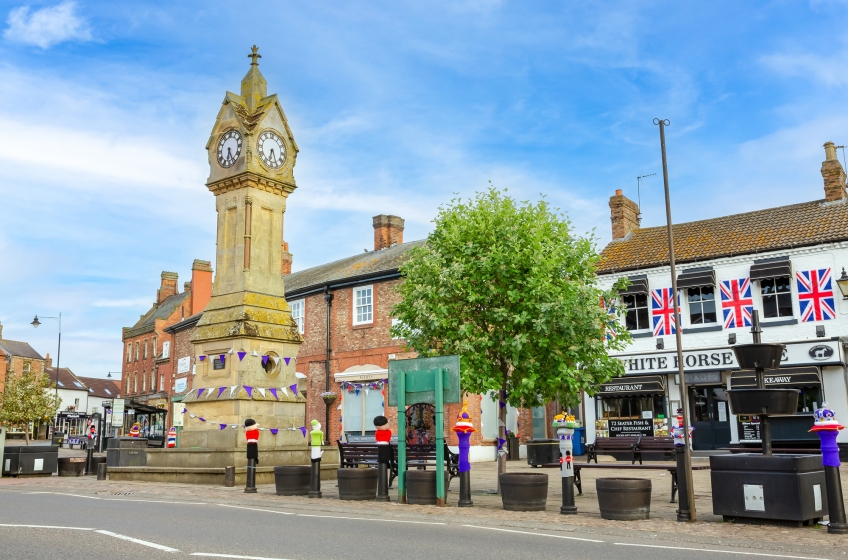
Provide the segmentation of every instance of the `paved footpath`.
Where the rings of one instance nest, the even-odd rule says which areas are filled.
[[[711,513],[709,471],[694,472],[698,522],[685,524],[675,522],[675,504],[670,504],[670,475],[664,472],[640,472],[637,476],[653,480],[651,520],[620,522],[600,520],[594,488],[595,477],[619,474],[584,470],[584,495],[577,498],[578,516],[561,516],[558,511],[561,499],[558,471],[531,469],[523,462],[509,462],[508,471],[546,472],[550,478],[547,512],[506,512],[501,508],[499,496],[493,494],[496,478],[495,463],[475,463],[472,470],[473,508],[456,508],[458,481],[453,481],[446,508],[397,504],[395,492],[390,503],[339,501],[335,481],[323,481],[323,499],[275,496],[273,485],[260,485],[258,494],[244,494],[243,489],[214,486],[97,481],[93,477],[0,479],[0,540],[3,544],[16,542],[13,531],[24,531],[15,524],[77,525],[155,542],[161,537],[173,549],[203,551],[208,543],[217,553],[236,554],[241,550],[221,535],[230,534],[219,524],[269,523],[307,533],[316,528],[322,544],[314,550],[307,548],[291,554],[257,543],[256,558],[355,558],[371,547],[371,558],[422,557],[413,548],[404,548],[405,557],[396,546],[384,549],[382,544],[368,544],[390,539],[398,532],[362,526],[365,521],[404,523],[403,531],[415,526],[409,542],[426,542],[456,537],[498,556],[508,551],[515,558],[525,557],[522,546],[531,546],[533,558],[548,557],[547,548],[556,557],[556,551],[580,551],[579,558],[681,558],[761,557],[766,558],[848,558],[848,536],[828,535],[822,527],[802,528],[725,523]],[[433,534],[434,530],[464,527],[462,534]],[[358,548],[338,547],[340,540]],[[173,532],[182,526],[183,541]],[[621,471],[620,476],[633,476],[633,471]],[[127,526],[115,526],[121,521],[134,521]],[[203,515],[191,513],[204,506]],[[102,523],[97,519],[108,512]],[[481,532],[493,535],[480,537]]]

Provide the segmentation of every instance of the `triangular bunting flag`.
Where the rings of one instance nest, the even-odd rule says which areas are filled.
[[[284,393],[287,398],[289,396],[288,389],[285,387],[281,387],[281,389]]]
[[[506,442],[506,440],[501,438],[498,438],[498,449],[500,450]]]
[[[297,394],[297,385],[296,383],[289,386],[289,387],[296,398]]]
[[[232,397],[235,391],[238,387],[238,385],[234,386],[231,386],[230,388],[230,392],[229,396]]]
[[[247,353],[243,351],[239,351],[238,353],[239,361],[242,361],[246,355]]]
[[[187,412],[187,408],[184,407],[182,411],[182,413],[186,413]]]
[[[278,364],[279,360],[279,358],[277,357],[272,357],[273,361],[275,365]]]
[[[287,366],[289,365],[291,358],[289,357],[284,357],[284,361]]]
[[[232,354],[234,351],[235,350],[231,347],[227,353],[228,354]]]
[[[263,366],[267,365],[268,360],[269,356],[265,355],[263,356],[262,357],[262,362]]]
[[[190,413],[190,418],[194,419],[195,417],[196,419],[196,415],[194,413]]]
[[[198,417],[199,420],[203,422],[206,422],[206,419],[202,417]]]
[[[501,427],[505,427],[505,423],[500,419],[498,419],[498,426]]]
[[[233,429],[237,429],[240,427],[237,425],[231,425],[231,428]]]
[[[273,396],[276,400],[279,400],[277,393],[277,389],[272,387],[273,388],[269,388],[269,390]]]
[[[502,401],[499,401],[499,406],[500,408],[504,408],[506,407],[506,403]]]
[[[216,398],[220,398],[221,394],[226,390],[226,387],[220,387],[218,390],[218,394]]]
[[[199,399],[202,394],[205,390],[205,388],[199,388],[197,391],[197,398]]]
[[[276,428],[271,428],[270,431],[272,434],[277,435],[279,430]]]
[[[257,388],[257,392],[258,390],[260,394],[261,394],[263,398],[266,396],[265,389],[263,388]]]
[[[219,359],[222,364],[225,363],[226,358],[226,354],[220,354],[219,357]]]
[[[210,388],[207,392],[207,393],[206,399],[210,398],[209,397],[212,393],[214,389],[215,388]]]
[[[220,428],[220,430],[222,430],[226,429],[227,425],[225,424],[219,424]]]
[[[249,386],[244,386],[244,390],[245,389],[247,393],[249,398],[252,398],[252,395],[253,387]]]
[[[304,437],[306,437],[307,432],[307,428],[304,426],[303,426],[299,428],[301,431]]]
[[[199,355],[198,357],[201,362],[205,360],[206,356],[207,355]]]

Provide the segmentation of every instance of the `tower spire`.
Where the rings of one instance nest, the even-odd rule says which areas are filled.
[[[254,44],[248,57],[252,59],[250,69],[243,79],[241,85],[241,94],[245,101],[249,110],[254,111],[259,104],[260,100],[267,96],[267,84],[258,67],[258,59],[262,57],[258,52],[258,47]]]

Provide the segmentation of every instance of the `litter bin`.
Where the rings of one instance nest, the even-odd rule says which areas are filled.
[[[528,465],[535,467],[552,464],[559,464],[560,454],[558,439],[531,439],[527,441],[527,459]]]
[[[575,428],[575,432],[573,438],[573,454],[576,456],[581,456],[585,454],[585,439],[586,431],[585,427]]]

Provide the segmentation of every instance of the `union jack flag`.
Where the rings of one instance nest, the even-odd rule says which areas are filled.
[[[801,322],[828,320],[836,318],[834,295],[831,278],[831,268],[797,271],[796,276],[801,316]]]
[[[753,301],[751,293],[750,279],[748,278],[721,281],[720,286],[722,310],[724,321],[724,328],[733,328],[748,327],[752,325],[752,321]]]
[[[651,290],[652,300],[652,310],[653,332],[654,336],[668,335],[675,334],[676,322],[674,318],[674,311],[673,290],[670,287]]]
[[[601,298],[601,305],[607,313],[608,317],[605,327],[605,337],[608,342],[617,338],[617,333],[618,321],[617,314],[614,302],[612,300],[607,304],[603,298]]]

